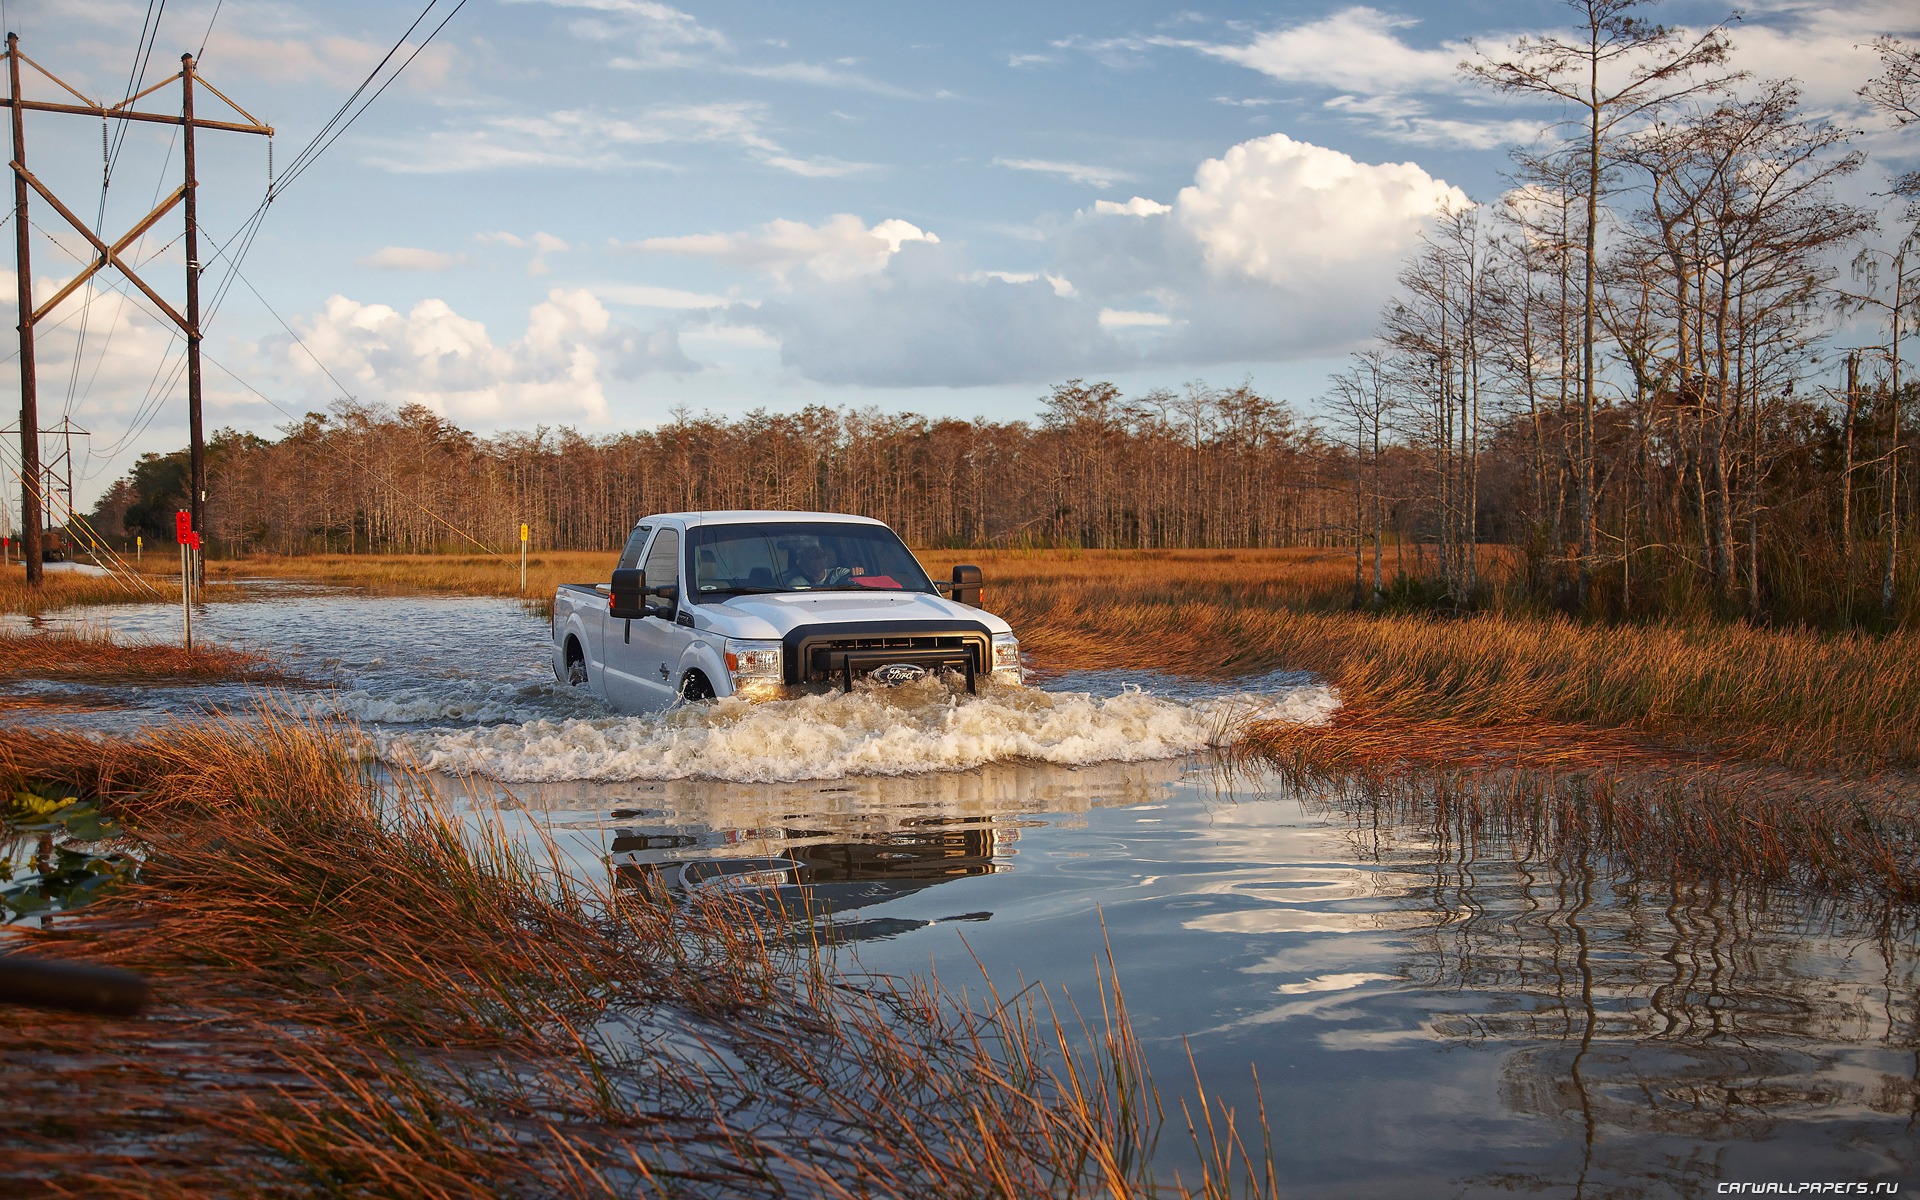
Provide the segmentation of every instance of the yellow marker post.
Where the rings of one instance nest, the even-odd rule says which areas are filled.
[[[136,563],[142,561],[143,555],[143,537],[136,534]]]
[[[529,539],[529,524],[522,522],[519,527],[520,549],[520,585],[522,593],[526,593],[526,564],[527,546]]]

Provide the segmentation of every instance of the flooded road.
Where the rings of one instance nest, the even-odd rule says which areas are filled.
[[[1210,748],[1248,716],[1323,721],[1335,702],[1309,678],[1284,675],[1219,684],[1108,672],[1058,676],[1037,690],[956,698],[936,688],[685,710],[659,718],[623,718],[551,680],[543,620],[510,601],[375,597],[282,585],[271,603],[215,604],[196,623],[203,636],[269,653],[323,686],[295,700],[361,722],[380,757],[441,771],[448,803],[529,838],[553,837],[572,871],[622,887],[723,888],[810,899],[851,968],[893,974],[928,971],[979,998],[983,966],[1004,997],[1037,980],[1055,997],[1097,1006],[1096,970],[1108,947],[1167,1104],[1191,1092],[1190,1053],[1209,1092],[1233,1104],[1252,1133],[1257,1069],[1283,1192],[1302,1196],[1721,1195],[1721,1185],[1811,1182],[1920,1187],[1920,958],[1911,919],[1695,882],[1619,878],[1598,858],[1546,863],[1500,841],[1441,845],[1356,796],[1292,791],[1260,772],[1230,771]],[[243,689],[66,689],[116,707],[57,719],[117,731],[251,699]],[[176,636],[178,610],[154,608],[74,614],[124,640]],[[1160,1150],[1171,1168],[1189,1161],[1176,1108]]]

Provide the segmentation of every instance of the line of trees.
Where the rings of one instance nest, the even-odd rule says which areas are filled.
[[[593,438],[565,428],[481,438],[416,405],[396,411],[346,400],[287,429],[278,440],[226,430],[210,441],[207,534],[219,550],[238,553],[401,552],[508,547],[520,522],[529,522],[540,545],[566,549],[618,548],[638,517],[659,511],[740,508],[852,511],[880,517],[917,545],[1030,545],[1099,547],[1344,545],[1345,478],[1323,441],[1284,404],[1244,387],[1217,389],[1200,384],[1128,400],[1110,383],[1073,380],[1053,387],[1038,423],[957,420],[815,407],[793,414],[753,413],[735,420],[681,412],[660,428]],[[106,493],[95,515],[95,528],[166,539],[184,488],[177,454],[148,457]]]

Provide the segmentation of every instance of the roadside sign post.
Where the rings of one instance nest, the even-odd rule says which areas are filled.
[[[192,614],[193,592],[193,555],[191,543],[196,539],[191,527],[191,515],[187,510],[176,511],[176,537],[179,544],[181,561],[181,578],[183,609],[183,633],[184,647],[190,651],[193,647]]]
[[[529,538],[529,525],[523,521],[519,528],[520,550],[520,589],[523,595],[526,591],[526,565],[527,549]]]
[[[139,563],[143,557],[143,537],[140,535],[136,535],[136,562]]]

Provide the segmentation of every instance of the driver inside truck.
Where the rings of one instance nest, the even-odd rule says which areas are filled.
[[[791,572],[786,585],[791,588],[810,588],[843,583],[852,573],[846,568],[834,565],[833,557],[822,544],[815,542],[804,546],[790,556]]]

